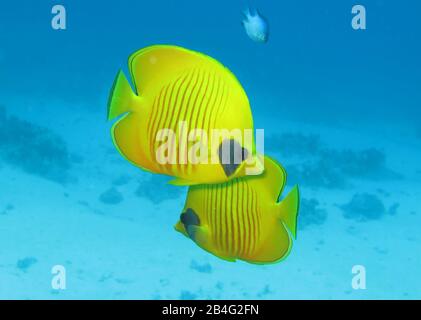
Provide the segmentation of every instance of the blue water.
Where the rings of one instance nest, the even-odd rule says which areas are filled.
[[[1,3],[0,11],[0,298],[40,299],[167,299],[290,299],[294,298],[325,299],[421,299],[421,213],[418,200],[421,195],[421,42],[420,2],[406,0],[398,2],[366,0],[360,3],[367,8],[367,30],[353,30],[351,25],[353,1],[251,1],[270,22],[270,37],[267,44],[255,43],[247,37],[241,25],[241,12],[248,4],[244,1],[116,1],[61,1],[67,11],[67,29],[59,31],[51,29],[51,8],[57,2],[24,0],[16,4]],[[121,68],[127,71],[126,60],[132,52],[151,44],[175,44],[212,55],[231,69],[243,85],[250,99],[256,128],[265,129],[265,150],[285,166],[289,175],[289,188],[294,182],[300,184],[302,199],[297,240],[288,259],[278,264],[265,266],[225,262],[203,251],[172,229],[184,205],[186,189],[167,185],[165,178],[143,172],[126,162],[113,147],[109,132],[111,124],[105,121],[108,95],[116,72]],[[66,288],[61,290],[51,287],[52,269],[57,264],[66,269]],[[354,289],[352,267],[362,265],[366,271],[366,289]]]

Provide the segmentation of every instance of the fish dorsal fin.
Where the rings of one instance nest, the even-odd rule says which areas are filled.
[[[160,87],[168,80],[186,70],[194,67],[201,63],[220,64],[216,60],[203,54],[177,46],[167,45],[154,45],[142,49],[132,54],[129,58],[128,64],[132,79],[134,83],[137,93],[148,92],[150,88]]]
[[[270,198],[267,200],[277,202],[279,197],[283,190],[285,186],[286,182],[286,171],[278,162],[267,156],[264,156],[264,172],[260,176],[250,177],[251,182],[257,186],[258,186],[258,190],[265,190],[265,194]]]

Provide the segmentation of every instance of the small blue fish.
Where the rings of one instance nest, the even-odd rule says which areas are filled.
[[[265,43],[268,41],[269,31],[269,27],[267,22],[260,14],[257,10],[252,16],[251,11],[248,9],[243,12],[245,20],[241,21],[249,38],[256,42]]]

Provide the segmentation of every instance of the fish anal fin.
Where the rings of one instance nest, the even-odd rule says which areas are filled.
[[[289,254],[292,248],[292,239],[290,235],[285,228],[285,227],[279,220],[279,224],[272,232],[262,243],[259,250],[249,258],[244,258],[245,261],[250,263],[257,264],[270,264],[279,262],[286,258]]]
[[[188,186],[197,184],[199,184],[194,182],[181,178],[178,177],[174,179],[169,181],[168,184],[170,184],[176,186]]]

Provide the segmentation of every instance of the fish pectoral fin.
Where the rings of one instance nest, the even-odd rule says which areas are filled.
[[[254,264],[270,264],[277,263],[285,259],[290,254],[292,247],[293,242],[291,236],[287,231],[284,225],[280,223],[280,227],[276,233],[266,238],[266,239],[262,244],[260,250],[255,253],[253,257],[248,259],[243,259],[247,262]]]
[[[133,102],[136,96],[131,87],[124,73],[120,70],[115,78],[113,86],[111,90],[108,102],[107,120],[111,120],[119,116],[132,110],[133,106],[134,106]]]
[[[290,192],[282,201],[277,204],[279,218],[286,226],[291,233],[295,240],[296,239],[297,229],[297,222],[299,210],[299,190],[296,184]]]

